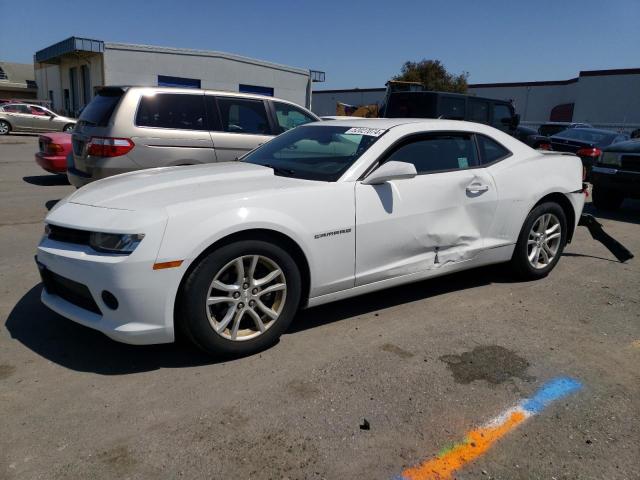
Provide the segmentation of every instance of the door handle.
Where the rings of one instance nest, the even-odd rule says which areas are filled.
[[[489,186],[485,184],[476,183],[472,183],[466,187],[466,192],[475,194],[485,192],[489,190]]]

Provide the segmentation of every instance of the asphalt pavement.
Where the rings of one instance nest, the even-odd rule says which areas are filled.
[[[54,203],[73,190],[64,177],[46,173],[33,162],[38,136],[11,135],[0,140],[0,478],[13,479],[165,479],[391,479],[395,478],[430,479],[640,479],[640,264],[637,258],[622,265],[581,226],[556,269],[545,279],[533,282],[515,282],[504,267],[492,266],[379,292],[301,312],[290,329],[273,348],[243,359],[217,362],[184,345],[127,346],[58,316],[39,303],[41,285],[33,257],[43,229],[42,220]],[[638,255],[640,251],[640,202],[626,202],[619,212],[603,216],[589,205],[610,234]]]

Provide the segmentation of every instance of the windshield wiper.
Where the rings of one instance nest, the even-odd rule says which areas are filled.
[[[273,169],[275,174],[285,176],[290,175],[294,175],[295,171],[293,170],[284,168],[276,167],[270,164],[263,164],[263,166]]]

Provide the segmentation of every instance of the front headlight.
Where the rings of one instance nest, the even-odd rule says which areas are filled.
[[[89,239],[90,246],[97,251],[109,253],[130,254],[135,250],[144,237],[144,234],[117,234],[97,232],[91,232]]]
[[[621,165],[619,153],[611,152],[604,152],[601,157],[599,163],[607,165],[617,166]]]

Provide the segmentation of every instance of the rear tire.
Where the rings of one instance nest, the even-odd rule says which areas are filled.
[[[522,228],[511,260],[511,266],[519,278],[526,279],[537,279],[545,277],[557,264],[566,244],[567,232],[567,223],[565,214],[562,208],[556,202],[547,202],[537,206],[530,212],[525,221]]]
[[[595,207],[602,210],[614,210],[619,208],[624,200],[624,196],[618,192],[595,185],[592,187],[592,201]]]
[[[0,120],[0,135],[8,135],[11,131],[11,125],[7,122],[3,120]]]
[[[181,290],[176,313],[177,328],[196,345],[208,353],[216,356],[233,357],[251,354],[262,350],[274,344],[291,323],[298,309],[301,295],[301,277],[298,267],[290,255],[277,245],[262,240],[242,240],[216,249],[202,258],[196,266],[189,272]]]

